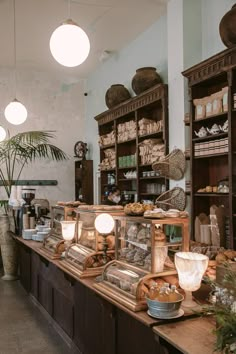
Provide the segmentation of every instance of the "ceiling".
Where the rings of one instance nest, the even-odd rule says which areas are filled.
[[[114,53],[120,50],[133,40],[166,12],[167,0],[70,0],[70,6],[71,18],[81,27],[86,31],[90,39],[91,49],[88,59],[82,64],[75,68],[66,68],[57,63],[52,57],[49,50],[49,40],[52,33],[62,22],[68,18],[68,8],[69,0],[15,0],[16,24],[16,56],[17,70],[24,68],[56,72],[60,74],[64,73],[76,75],[77,77],[84,78],[101,64],[101,60],[104,60],[102,52],[107,51]],[[0,0],[0,46],[1,50],[0,61],[0,67],[10,67],[14,68],[14,33],[13,0]]]

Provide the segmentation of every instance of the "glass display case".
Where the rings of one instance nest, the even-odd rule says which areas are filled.
[[[188,218],[148,219],[142,217],[114,216],[115,222],[116,247],[115,250],[115,260],[107,264],[102,274],[102,278],[101,282],[94,284],[95,288],[134,311],[138,311],[147,308],[145,297],[145,280],[154,277],[160,277],[171,276],[177,274],[174,264],[174,256],[175,252],[180,250],[189,251],[189,225]],[[179,242],[171,242],[170,229],[177,226],[181,229],[181,236]]]
[[[114,232],[106,236],[106,245],[107,243],[106,258],[104,255],[104,237],[98,233],[94,225],[96,217],[100,214],[105,212],[113,216],[123,215],[123,208],[114,209],[112,206],[86,206],[88,207],[77,208],[76,212],[78,216],[78,234],[77,241],[68,248],[65,254],[65,258],[61,262],[61,266],[69,270],[78,277],[84,277],[95,276],[101,274],[105,264],[115,258],[115,237]]]
[[[63,206],[56,205],[51,207],[51,230],[49,235],[45,238],[42,246],[39,251],[46,254],[48,256],[53,259],[60,259],[62,254],[65,250],[65,243],[62,234],[61,225],[60,221],[66,220],[67,221],[71,220],[75,220],[76,218],[75,208]]]

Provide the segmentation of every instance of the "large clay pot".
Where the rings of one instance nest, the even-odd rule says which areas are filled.
[[[105,97],[105,101],[108,108],[112,108],[130,98],[131,96],[129,92],[125,86],[121,84],[113,84],[107,91]]]
[[[236,45],[236,4],[234,4],[231,9],[231,10],[226,13],[221,20],[219,27],[219,30],[222,42],[224,43],[226,47],[232,47]]]
[[[132,88],[133,90],[137,95],[152,87],[157,84],[162,82],[160,75],[156,72],[156,68],[152,67],[144,67],[136,70],[136,74],[134,76],[132,80]]]
[[[8,215],[3,215],[1,216],[0,217],[0,241],[2,260],[4,272],[4,276],[1,278],[4,280],[15,280],[19,277],[17,277],[18,265],[18,254],[17,249],[18,251],[17,245],[15,241],[12,237],[11,230],[10,232],[11,223],[10,219]]]

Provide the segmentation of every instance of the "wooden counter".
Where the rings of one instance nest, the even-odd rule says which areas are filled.
[[[187,354],[213,354],[216,337],[211,333],[215,328],[215,322],[212,317],[197,317],[197,318],[185,320],[186,321],[179,321],[175,323],[170,323],[163,325],[153,327],[153,331],[157,336],[162,338],[176,348],[182,353]]]
[[[207,354],[213,352],[215,337],[211,332],[214,324],[207,318],[196,318],[192,311],[188,312],[181,318],[166,321],[153,318],[147,315],[146,311],[133,312],[93,287],[96,278],[85,278],[81,279],[64,268],[62,261],[52,259],[41,251],[42,244],[35,241],[29,241],[19,237],[14,237],[20,246],[20,260],[21,282],[24,287],[57,323],[63,330],[71,341],[79,349],[78,353],[89,354],[148,354],[184,353],[193,354],[202,353]],[[194,351],[194,347],[199,348],[200,342],[204,344],[204,350]],[[93,341],[87,336],[88,332],[93,334]]]

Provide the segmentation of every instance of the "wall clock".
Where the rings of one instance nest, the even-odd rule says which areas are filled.
[[[88,150],[87,147],[87,143],[81,142],[83,141],[80,141],[76,142],[74,146],[74,150],[75,156],[82,160],[85,159],[86,159],[86,154]]]

